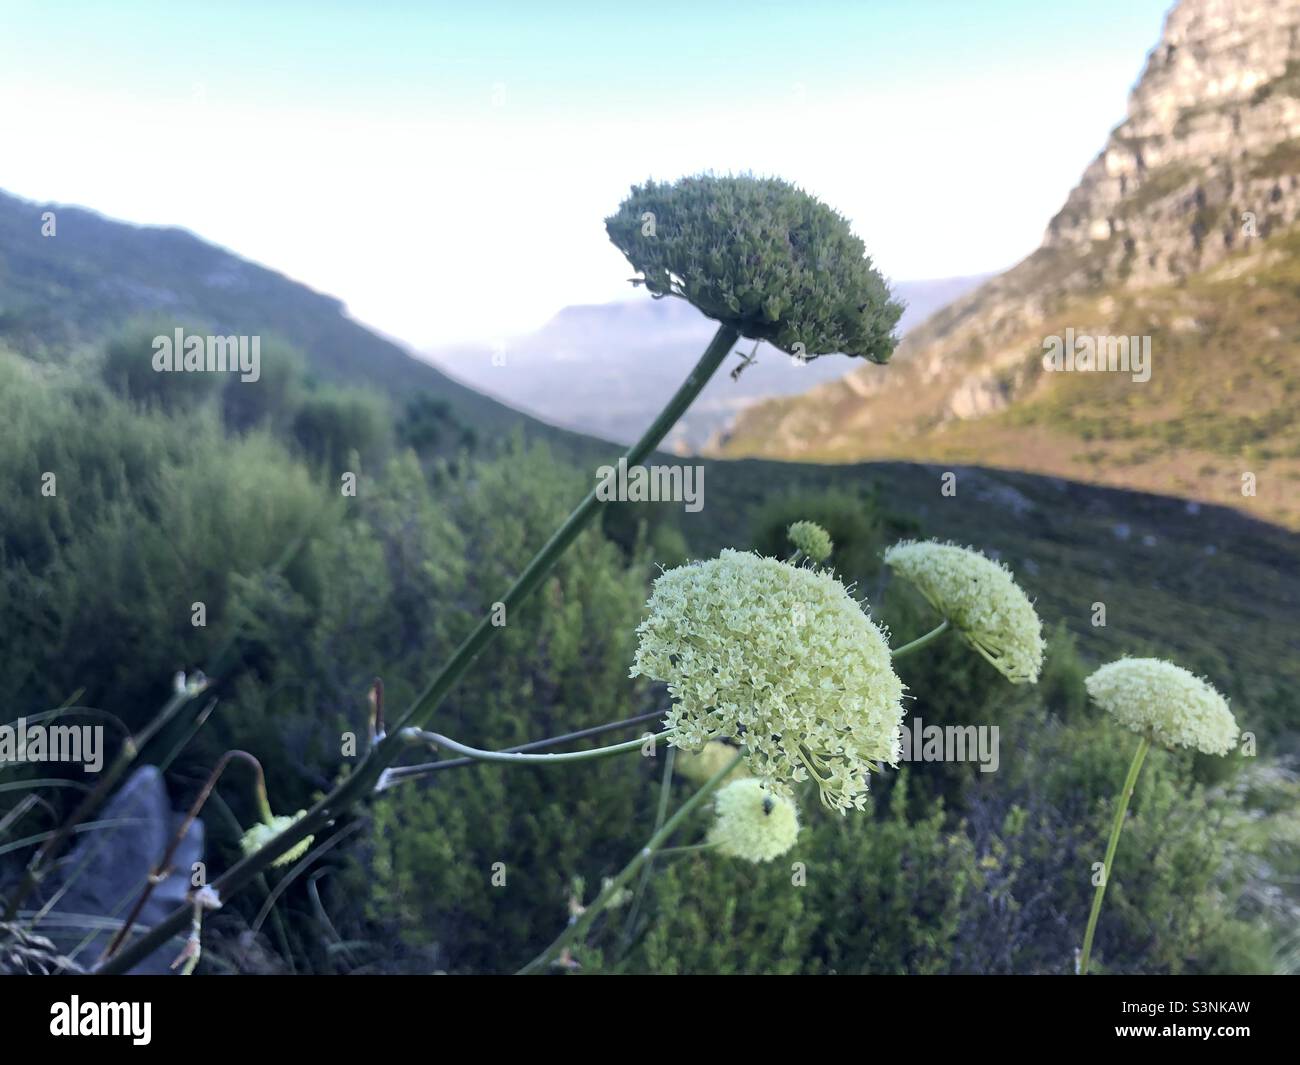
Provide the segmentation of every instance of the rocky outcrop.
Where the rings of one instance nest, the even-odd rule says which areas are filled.
[[[1300,3],[1295,0],[1186,0],[1171,11],[1162,36],[1130,98],[1128,114],[1049,225],[1043,246],[1101,258],[1095,266],[1098,281],[1123,285],[1160,284],[1206,268],[1233,251],[1300,219],[1300,182],[1295,172],[1300,161]]]
[[[1268,262],[1269,248],[1300,223],[1300,0],[1184,0],[1174,7],[1129,99],[1127,114],[1050,222],[1040,247],[1022,262],[937,313],[906,336],[889,368],[865,367],[799,397],[757,404],[743,412],[719,448],[722,454],[830,460],[941,454],[947,428],[996,418],[1060,385],[1041,365],[1042,339],[1065,324],[1103,334],[1132,332],[1107,316],[1121,306],[1131,324],[1145,293],[1177,292],[1187,279],[1261,270]],[[1034,454],[1022,453],[1002,424],[994,454],[964,441],[961,459],[1033,468]],[[1189,295],[1187,310],[1176,308],[1141,329],[1195,334],[1203,311]],[[1099,478],[1123,485],[1133,466],[1098,471]],[[1043,466],[1042,471],[1074,476],[1077,470]]]

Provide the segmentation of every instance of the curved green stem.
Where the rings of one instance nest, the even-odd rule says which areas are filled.
[[[640,715],[526,743],[503,749],[504,753],[516,753],[533,751],[576,741],[619,730],[661,718],[665,711],[655,710]],[[433,774],[455,768],[474,765],[477,760],[467,757],[444,759],[420,764],[399,766],[386,770],[381,780],[375,787],[378,792],[405,781],[423,778]]]
[[[416,729],[408,729],[403,733],[409,741],[422,742],[479,761],[510,764],[545,765],[593,760],[643,748],[648,743],[655,745],[670,736],[675,730],[669,729],[608,746],[568,752],[537,754],[477,749],[460,743],[440,734]]]
[[[712,777],[668,819],[618,875],[609,881],[593,903],[553,941],[551,945],[519,971],[518,976],[540,971],[570,944],[585,937],[592,924],[613,897],[622,890],[637,872],[667,841],[677,828],[734,769],[742,759],[744,753],[739,751],[732,760]]]
[[[920,649],[946,632],[950,627],[950,622],[945,618],[939,626],[914,640],[891,651],[891,657],[896,659]]]
[[[1140,741],[1128,771],[1121,795],[1118,800],[1103,864],[1102,878],[1095,891],[1084,939],[1079,969],[1079,975],[1087,975],[1095,931],[1103,899],[1109,880],[1114,858],[1125,817],[1142,765],[1151,745],[1150,739],[1144,736]]]
[[[399,734],[404,727],[424,724],[492,640],[503,630],[492,622],[493,612],[487,613],[382,740],[373,747],[357,769],[312,807],[304,816],[254,854],[237,863],[211,885],[225,901],[307,835],[318,833],[353,805],[369,796],[384,770],[397,759],[406,746]],[[695,367],[645,433],[623,456],[629,466],[640,464],[650,455],[696,398],[730,352],[739,335],[733,327],[721,324]],[[604,507],[593,488],[527,566],[500,601],[509,612],[518,606],[541,584],[563,553]],[[189,907],[181,905],[94,971],[103,975],[123,973],[185,927],[191,918]]]
[[[669,747],[666,753],[664,768],[661,778],[660,791],[652,833],[660,831],[666,819],[671,795],[671,787],[675,765],[676,748]],[[624,952],[630,945],[637,917],[653,871],[653,860],[648,860],[645,865],[639,878],[624,927],[621,945]]]

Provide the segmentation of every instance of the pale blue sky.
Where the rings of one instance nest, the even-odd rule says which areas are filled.
[[[73,3],[0,1],[0,188],[34,199],[78,203],[130,221],[178,225],[343,299],[358,318],[421,348],[465,338],[490,342],[533,327],[567,304],[597,302],[625,295],[628,267],[605,240],[601,222],[633,182],[703,170],[775,173],[801,184],[847,214],[887,276],[936,277],[1001,269],[1033,249],[1047,221],[1124,112],[1127,93],[1158,36],[1168,0],[860,0],[853,2],[594,4],[558,3]]]

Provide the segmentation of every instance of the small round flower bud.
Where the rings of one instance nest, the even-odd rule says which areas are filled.
[[[787,534],[792,544],[808,558],[815,563],[822,563],[829,557],[833,549],[831,538],[825,529],[812,521],[799,521],[792,524],[787,530]]]
[[[799,830],[797,810],[791,799],[766,789],[759,781],[749,778],[729,783],[718,792],[715,802],[716,819],[706,839],[723,854],[756,863],[769,861],[789,851],[795,844]]]

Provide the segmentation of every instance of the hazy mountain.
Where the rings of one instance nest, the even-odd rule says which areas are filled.
[[[1174,8],[1130,98],[1128,113],[1047,228],[1041,247],[1019,264],[953,303],[908,336],[889,368],[866,367],[797,398],[774,400],[743,412],[720,452],[831,461],[889,456],[1013,467],[1227,503],[1294,525],[1300,524],[1300,308],[1296,297],[1300,266],[1300,3],[1295,0],[1185,0]],[[1048,372],[1043,363],[1045,339],[1069,330],[1080,336],[1150,337],[1152,374],[1144,384],[1125,373]]]
[[[678,386],[705,347],[716,326],[683,300],[643,298],[622,302],[566,308],[538,331],[500,346],[470,345],[433,350],[426,356],[462,382],[550,422],[620,442],[632,441]],[[855,363],[840,357],[824,357],[801,366],[775,349],[764,347],[737,378],[720,371],[675,430],[667,446],[679,451],[696,451],[746,407],[763,398],[795,394],[848,373]],[[900,326],[904,330],[919,323],[937,309],[976,286],[983,277],[961,278],[896,283],[895,294],[908,305]],[[748,354],[753,345],[743,341],[737,350]],[[735,369],[742,362],[738,355],[727,369]]]
[[[161,313],[188,327],[201,327],[219,334],[271,335],[287,341],[306,354],[310,373],[321,380],[367,386],[402,399],[426,392],[449,403],[461,420],[496,433],[524,423],[555,439],[558,433],[454,381],[394,343],[348,317],[342,302],[204,241],[181,228],[130,225],[78,207],[34,203],[0,192],[0,343],[32,357],[62,360],[102,348],[105,338],[134,315]],[[53,235],[44,235],[43,215],[53,213]]]

